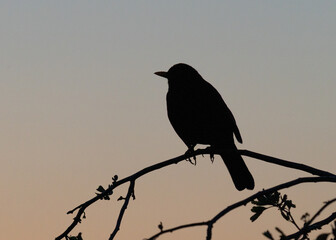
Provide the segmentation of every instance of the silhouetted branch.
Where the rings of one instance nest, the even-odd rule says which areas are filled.
[[[316,213],[306,224],[306,225],[310,225],[325,209],[327,207],[331,204],[336,201],[336,198],[333,199],[326,202],[325,203]]]
[[[306,165],[288,161],[273,157],[254,152],[247,150],[238,150],[241,155],[247,156],[267,162],[272,163],[290,168],[291,168],[304,171],[318,176],[335,176],[332,173],[314,168]]]
[[[66,237],[77,224],[81,222],[82,216],[87,207],[99,200],[103,199],[107,196],[111,194],[114,189],[128,182],[133,182],[133,185],[136,180],[144,175],[170,165],[176,164],[184,160],[190,159],[200,155],[208,154],[211,156],[215,154],[219,154],[226,150],[216,151],[210,148],[204,149],[199,149],[193,152],[189,152],[183,155],[161,162],[145,168],[125,178],[113,182],[107,189],[91,199],[79,205],[73,209],[67,212],[67,214],[72,214],[78,210],[77,214],[68,228],[54,240],[60,240]],[[241,155],[243,155],[262,160],[263,161],[268,162],[279,165],[304,171],[315,175],[322,176],[335,176],[334,174],[324,171],[305,165],[287,161],[277,158],[272,157],[257,153],[247,150],[238,150]],[[118,218],[119,227],[125,210],[121,209],[122,213],[119,214],[120,222]],[[208,230],[211,234],[211,230],[208,226]],[[126,199],[124,204],[125,206]]]
[[[187,224],[179,226],[162,231],[147,239],[148,240],[155,240],[161,235],[168,232],[172,232],[178,230],[191,227],[203,225],[207,225],[207,235],[206,239],[209,240],[211,239],[212,229],[214,224],[221,218],[229,212],[241,206],[245,205],[251,201],[259,197],[276,191],[297,185],[302,183],[315,182],[336,182],[336,176],[323,176],[321,177],[310,177],[300,178],[287,182],[265,190],[256,193],[245,199],[235,203],[227,207],[220,212],[211,219],[205,222]]]
[[[325,219],[319,222],[312,224],[315,219],[331,204],[335,202],[336,202],[336,198],[333,199],[328,201],[314,214],[314,215],[311,219],[304,224],[304,227],[297,232],[288,236],[284,237],[284,240],[295,239],[297,239],[302,235],[308,234],[310,231],[318,229],[327,224],[333,220],[336,219],[336,213],[335,211],[332,215]]]
[[[209,222],[198,222],[194,223],[182,225],[172,228],[165,230],[163,230],[160,232],[145,240],[153,240],[157,239],[160,235],[170,232],[173,232],[181,229],[193,227],[202,226],[208,226],[209,224]]]
[[[165,161],[160,163],[155,164],[149,167],[147,167],[140,171],[134,174],[115,182],[115,183],[105,190],[105,191],[84,203],[67,212],[67,214],[71,214],[78,210],[77,214],[72,223],[62,234],[55,238],[55,240],[60,240],[69,234],[72,229],[81,221],[81,217],[84,212],[86,208],[95,202],[102,199],[106,196],[113,190],[119,186],[131,181],[135,181],[138,178],[148,173],[159,169],[170,165],[179,163],[187,158],[186,155],[181,155],[181,156],[171,159]]]
[[[124,213],[127,208],[130,199],[133,195],[133,199],[135,198],[134,195],[134,187],[135,183],[134,181],[130,181],[130,183],[129,187],[128,192],[125,199],[123,200],[125,201],[120,211],[118,218],[117,223],[114,230],[110,236],[109,240],[110,240],[114,239],[115,235],[116,235],[120,228],[121,223]]]
[[[283,240],[298,239],[301,235],[306,234],[314,230],[320,229],[323,226],[330,223],[331,222],[335,219],[336,219],[336,212],[333,212],[330,216],[320,221],[308,226],[304,227],[299,231],[293,234],[287,236],[283,238]]]

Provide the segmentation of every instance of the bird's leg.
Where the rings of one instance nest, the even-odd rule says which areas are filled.
[[[188,155],[193,153],[194,151],[194,149],[195,145],[188,145],[188,149],[185,153],[185,155]]]
[[[210,146],[206,148],[208,150],[215,151],[217,148],[213,146]],[[210,153],[209,156],[210,154],[210,159],[213,164],[214,160],[214,153]]]
[[[188,145],[188,149],[185,153],[185,155],[189,155],[193,153],[194,151],[194,149],[195,145]],[[188,160],[191,164],[196,165],[196,156],[193,156],[193,159],[194,161],[191,160],[189,156],[187,159],[187,162]]]

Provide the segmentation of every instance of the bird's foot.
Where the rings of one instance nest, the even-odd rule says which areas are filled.
[[[214,160],[214,153],[210,153],[209,156],[210,154],[210,159],[213,164]],[[207,150],[215,150],[215,148],[211,146],[210,146],[205,149]]]
[[[192,159],[189,157],[188,156],[186,160],[192,164],[192,165],[196,165],[196,156],[192,156]],[[193,154],[195,152],[193,147],[189,148],[185,153],[185,155],[188,155],[186,156]]]
[[[189,155],[194,153],[195,151],[193,147],[189,148],[188,149],[185,153],[185,155]]]

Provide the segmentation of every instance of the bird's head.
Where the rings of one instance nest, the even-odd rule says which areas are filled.
[[[155,72],[156,75],[163,77],[168,79],[168,84],[171,85],[187,85],[195,83],[195,81],[200,80],[202,80],[202,78],[198,72],[192,67],[186,64],[182,63],[178,63],[173,66],[166,72],[163,71]]]

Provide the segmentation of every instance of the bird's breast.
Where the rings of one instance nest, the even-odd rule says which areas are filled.
[[[217,105],[222,103],[212,101],[211,97],[207,97],[207,93],[202,93],[201,87],[199,91],[190,91],[190,89],[170,89],[167,94],[167,107],[168,117],[174,129],[181,139],[187,144],[216,144],[220,142],[233,141],[232,132],[229,124],[227,124],[228,119],[226,114],[222,111],[225,109]]]
[[[199,97],[193,93],[186,91],[168,91],[167,96],[167,107],[168,117],[174,129],[179,136],[187,145],[189,144],[194,145],[198,143],[202,143],[206,144],[205,141],[204,134],[207,130],[206,124],[204,121],[204,108],[198,99]]]

